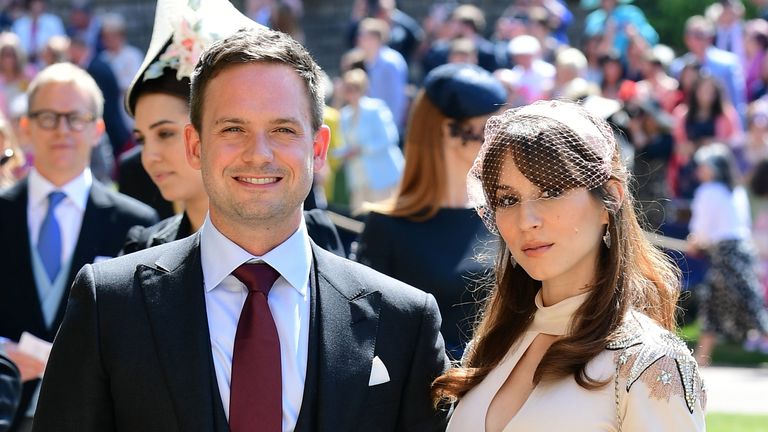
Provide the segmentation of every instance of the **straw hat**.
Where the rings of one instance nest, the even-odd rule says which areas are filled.
[[[255,29],[264,27],[248,18],[240,12],[227,0],[159,0],[156,7],[155,18],[151,40],[146,55],[138,72],[126,92],[124,103],[126,111],[133,117],[132,96],[136,88],[143,81],[158,77],[168,72],[168,68],[175,70],[177,80],[189,78],[202,52],[213,42],[227,37],[244,28]]]

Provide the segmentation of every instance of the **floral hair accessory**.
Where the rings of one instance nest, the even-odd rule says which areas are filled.
[[[157,0],[155,18],[150,43],[141,66],[125,94],[124,105],[127,112],[133,117],[138,90],[147,82],[160,79],[165,75],[173,76],[168,72],[175,71],[175,79],[179,82],[191,76],[200,56],[212,43],[228,36],[241,29],[257,31],[263,27],[238,11],[229,0]]]
[[[181,19],[175,23],[173,33],[170,44],[157,60],[150,65],[144,74],[143,81],[158,78],[163,75],[163,71],[166,67],[176,69],[176,79],[180,81],[186,77],[190,77],[203,50],[215,40],[220,39],[215,35],[205,33],[202,24],[202,20],[192,8],[188,8]]]

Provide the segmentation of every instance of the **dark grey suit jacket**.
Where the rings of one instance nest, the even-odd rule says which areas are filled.
[[[164,431],[228,431],[215,377],[205,306],[198,233],[191,237],[83,268],[73,286],[67,311],[48,363],[33,431]],[[324,251],[313,243],[312,297],[307,374],[302,404],[296,431],[342,432],[349,431],[427,431],[444,429],[445,414],[433,410],[429,396],[430,382],[447,367],[438,309],[433,297],[370,269]],[[391,380],[376,386],[368,387],[373,357],[378,356],[386,364]]]
[[[122,245],[128,230],[135,225],[151,225],[157,221],[157,214],[149,207],[131,198],[112,191],[94,179],[87,201],[81,228],[68,273],[68,277],[56,317],[50,326],[46,327],[34,278],[27,224],[28,180],[24,179],[9,189],[0,192],[0,238],[4,239],[0,250],[0,273],[3,277],[0,287],[0,335],[17,341],[24,330],[51,342],[63,318],[70,286],[80,268],[84,265],[92,262],[98,256],[116,256]],[[39,381],[25,382],[21,402],[17,412],[17,418],[26,412],[32,393]]]
[[[0,274],[4,275],[0,287],[0,336],[17,340],[24,330],[51,342],[64,315],[68,291],[77,273],[85,264],[90,263],[98,256],[111,257],[117,255],[123,244],[128,230],[135,225],[149,226],[157,222],[157,215],[151,208],[136,200],[112,191],[94,179],[87,202],[79,235],[72,259],[64,294],[56,318],[50,328],[45,325],[34,279],[27,222],[28,180],[24,179],[9,189],[0,192],[0,238],[4,239],[0,250]]]

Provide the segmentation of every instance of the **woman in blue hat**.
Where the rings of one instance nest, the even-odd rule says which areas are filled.
[[[488,232],[469,204],[466,188],[467,174],[482,143],[485,120],[505,104],[507,95],[501,83],[489,73],[477,66],[466,64],[446,64],[435,69],[425,78],[425,85],[414,101],[404,146],[406,162],[402,181],[395,196],[391,201],[373,208],[359,242],[357,260],[379,271],[433,294],[438,302],[443,320],[442,331],[448,352],[455,357],[460,357],[469,338],[475,313],[474,303],[481,277],[490,267],[490,263],[479,262],[475,258],[488,248],[494,237]]]

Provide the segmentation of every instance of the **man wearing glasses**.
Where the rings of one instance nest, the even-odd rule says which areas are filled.
[[[3,276],[0,289],[0,340],[7,354],[18,366],[25,381],[23,394],[13,431],[29,430],[34,409],[34,397],[45,362],[19,350],[17,343],[24,331],[51,342],[62,320],[70,285],[78,270],[85,264],[115,256],[122,247],[128,229],[136,225],[150,226],[157,221],[157,215],[150,207],[110,190],[93,178],[89,168],[91,152],[104,132],[102,93],[93,80],[84,70],[71,64],[61,63],[50,66],[39,73],[28,88],[28,114],[21,119],[22,132],[26,134],[33,147],[33,168],[28,177],[0,194],[0,272]]]

